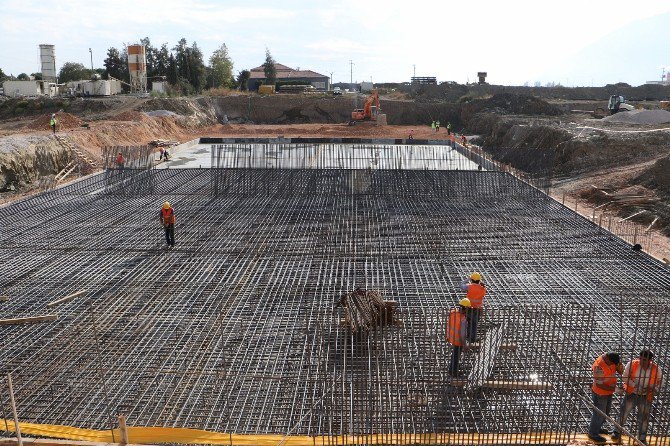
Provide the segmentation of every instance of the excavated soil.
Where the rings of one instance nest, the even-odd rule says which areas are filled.
[[[82,120],[76,116],[64,112],[56,113],[57,125],[57,131],[67,129],[71,129],[79,127],[83,124]],[[50,130],[50,126],[51,114],[44,114],[39,116],[27,125],[25,128],[31,130]]]

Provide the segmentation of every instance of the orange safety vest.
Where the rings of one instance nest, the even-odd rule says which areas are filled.
[[[171,207],[167,209],[161,209],[162,215],[163,224],[167,225],[170,224],[174,224],[175,222],[175,217],[173,209]]]
[[[483,307],[483,300],[486,294],[486,288],[480,283],[470,283],[468,285],[466,297],[470,300],[472,309],[473,308],[479,309]]]
[[[465,341],[465,333],[466,315],[456,308],[455,308],[450,311],[447,330],[447,338],[449,343],[455,346],[463,346]]]
[[[602,387],[601,384],[596,382],[595,375],[592,387],[593,392],[602,396],[608,396],[613,394],[617,382],[616,375],[616,364],[608,365],[605,361],[604,355],[600,355],[594,362],[592,366],[592,372],[595,372],[599,367],[603,372],[602,380],[604,385],[612,386],[612,390]]]
[[[653,394],[649,392],[656,382],[658,374],[658,366],[654,362],[650,363],[651,370],[647,380],[647,374],[644,372],[643,380],[640,380],[640,376],[638,375],[638,371],[640,368],[640,359],[636,359],[631,362],[631,366],[629,371],[629,375],[623,386],[627,394],[637,393],[640,394],[647,393],[647,401],[651,402],[653,398]],[[644,385],[646,380],[647,388],[637,388],[636,384]]]

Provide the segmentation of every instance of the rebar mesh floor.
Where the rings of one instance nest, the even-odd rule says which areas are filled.
[[[135,179],[118,188],[103,175],[0,209],[0,292],[11,298],[0,305],[3,319],[53,314],[59,319],[41,324],[0,326],[2,372],[12,372],[21,420],[107,429],[117,414],[127,415],[129,425],[191,427],[223,432],[328,435],[391,432],[483,432],[584,431],[591,410],[576,398],[588,390],[591,362],[601,352],[615,348],[628,356],[641,347],[652,345],[662,366],[667,370],[669,269],[506,173],[497,172],[210,169],[170,169],[133,174]],[[517,344],[516,350],[499,352],[490,380],[552,383],[546,390],[482,389],[472,392],[452,385],[446,371],[451,351],[444,338],[447,313],[462,294],[458,284],[474,270],[481,271],[489,290],[485,328],[507,320],[506,342]],[[385,298],[399,302],[401,325],[358,336],[347,332],[334,305],[339,296],[357,287],[380,290]],[[164,200],[170,200],[176,212],[176,247],[166,251],[157,215]],[[652,412],[651,434],[668,434],[668,393],[664,390]],[[87,293],[50,309],[45,304],[82,290]],[[471,352],[463,358],[463,376],[469,372],[477,354]]]

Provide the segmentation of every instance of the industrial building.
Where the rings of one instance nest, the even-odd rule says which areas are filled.
[[[43,80],[5,80],[2,84],[4,95],[10,97],[24,97],[47,96],[51,97],[58,94],[58,87],[56,83]]]
[[[318,90],[329,90],[329,77],[310,70],[293,69],[282,64],[275,63],[276,73],[276,82],[284,81],[289,82],[296,81],[307,82]],[[247,86],[249,90],[256,91],[259,86],[263,84],[266,79],[263,65],[250,70],[250,75]]]
[[[440,445],[453,444],[567,444],[583,437],[590,417],[591,363],[601,353],[615,349],[628,359],[645,346],[653,349],[663,370],[670,370],[669,294],[670,269],[612,233],[611,223],[588,220],[548,196],[542,187],[464,147],[355,140],[210,140],[193,151],[209,156],[210,168],[185,168],[178,157],[169,169],[153,169],[150,149],[111,147],[104,155],[107,171],[0,209],[0,289],[7,299],[0,303],[2,348],[0,355],[2,373],[12,373],[22,431],[32,435],[109,442],[118,440],[117,416],[122,415],[130,427],[128,442],[321,445],[386,444]],[[463,294],[458,284],[473,271],[481,271],[489,291],[480,341],[464,355],[461,377],[447,375],[450,348],[445,339],[447,314]],[[376,291],[397,303],[399,323],[362,333],[346,329],[338,299],[358,287]],[[670,392],[666,385],[653,401],[648,439],[651,445],[670,445]],[[166,250],[156,214],[165,200],[171,202],[177,217],[176,246]],[[113,168],[117,150],[134,163],[123,170]],[[647,246],[641,234],[635,242]]]

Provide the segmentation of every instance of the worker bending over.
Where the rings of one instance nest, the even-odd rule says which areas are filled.
[[[449,375],[455,377],[458,375],[459,363],[461,353],[467,337],[467,325],[466,312],[471,306],[469,299],[464,298],[459,301],[459,308],[454,308],[450,311],[447,329],[447,340],[453,347],[452,355],[449,370]]]
[[[597,444],[601,444],[607,441],[600,433],[608,433],[602,429],[605,417],[599,410],[609,416],[614,392],[615,392],[617,381],[616,373],[622,374],[623,370],[623,366],[620,360],[620,355],[616,353],[611,352],[600,355],[595,361],[592,366],[593,383],[592,386],[592,400],[593,404],[598,410],[594,409],[592,415],[588,433],[588,438]]]
[[[176,221],[174,211],[169,202],[166,201],[163,205],[160,214],[160,220],[164,228],[165,232],[165,237],[167,245],[173,247],[175,243],[174,238],[174,226]]]
[[[633,408],[637,408],[637,437],[641,442],[646,443],[646,437],[648,426],[649,416],[653,397],[660,389],[663,380],[661,370],[653,360],[654,354],[649,350],[645,349],[640,352],[639,358],[628,362],[623,373],[623,388],[625,392],[625,396],[620,407],[619,422],[620,426],[625,426],[627,419]],[[621,437],[621,433],[616,427],[612,435],[612,440],[619,441]]]
[[[466,292],[466,296],[469,300],[471,304],[471,308],[467,312],[467,341],[471,343],[475,342],[477,335],[477,328],[479,320],[483,312],[483,303],[486,293],[486,289],[482,282],[482,275],[478,272],[473,272],[469,279],[465,279],[461,284],[461,289]]]

